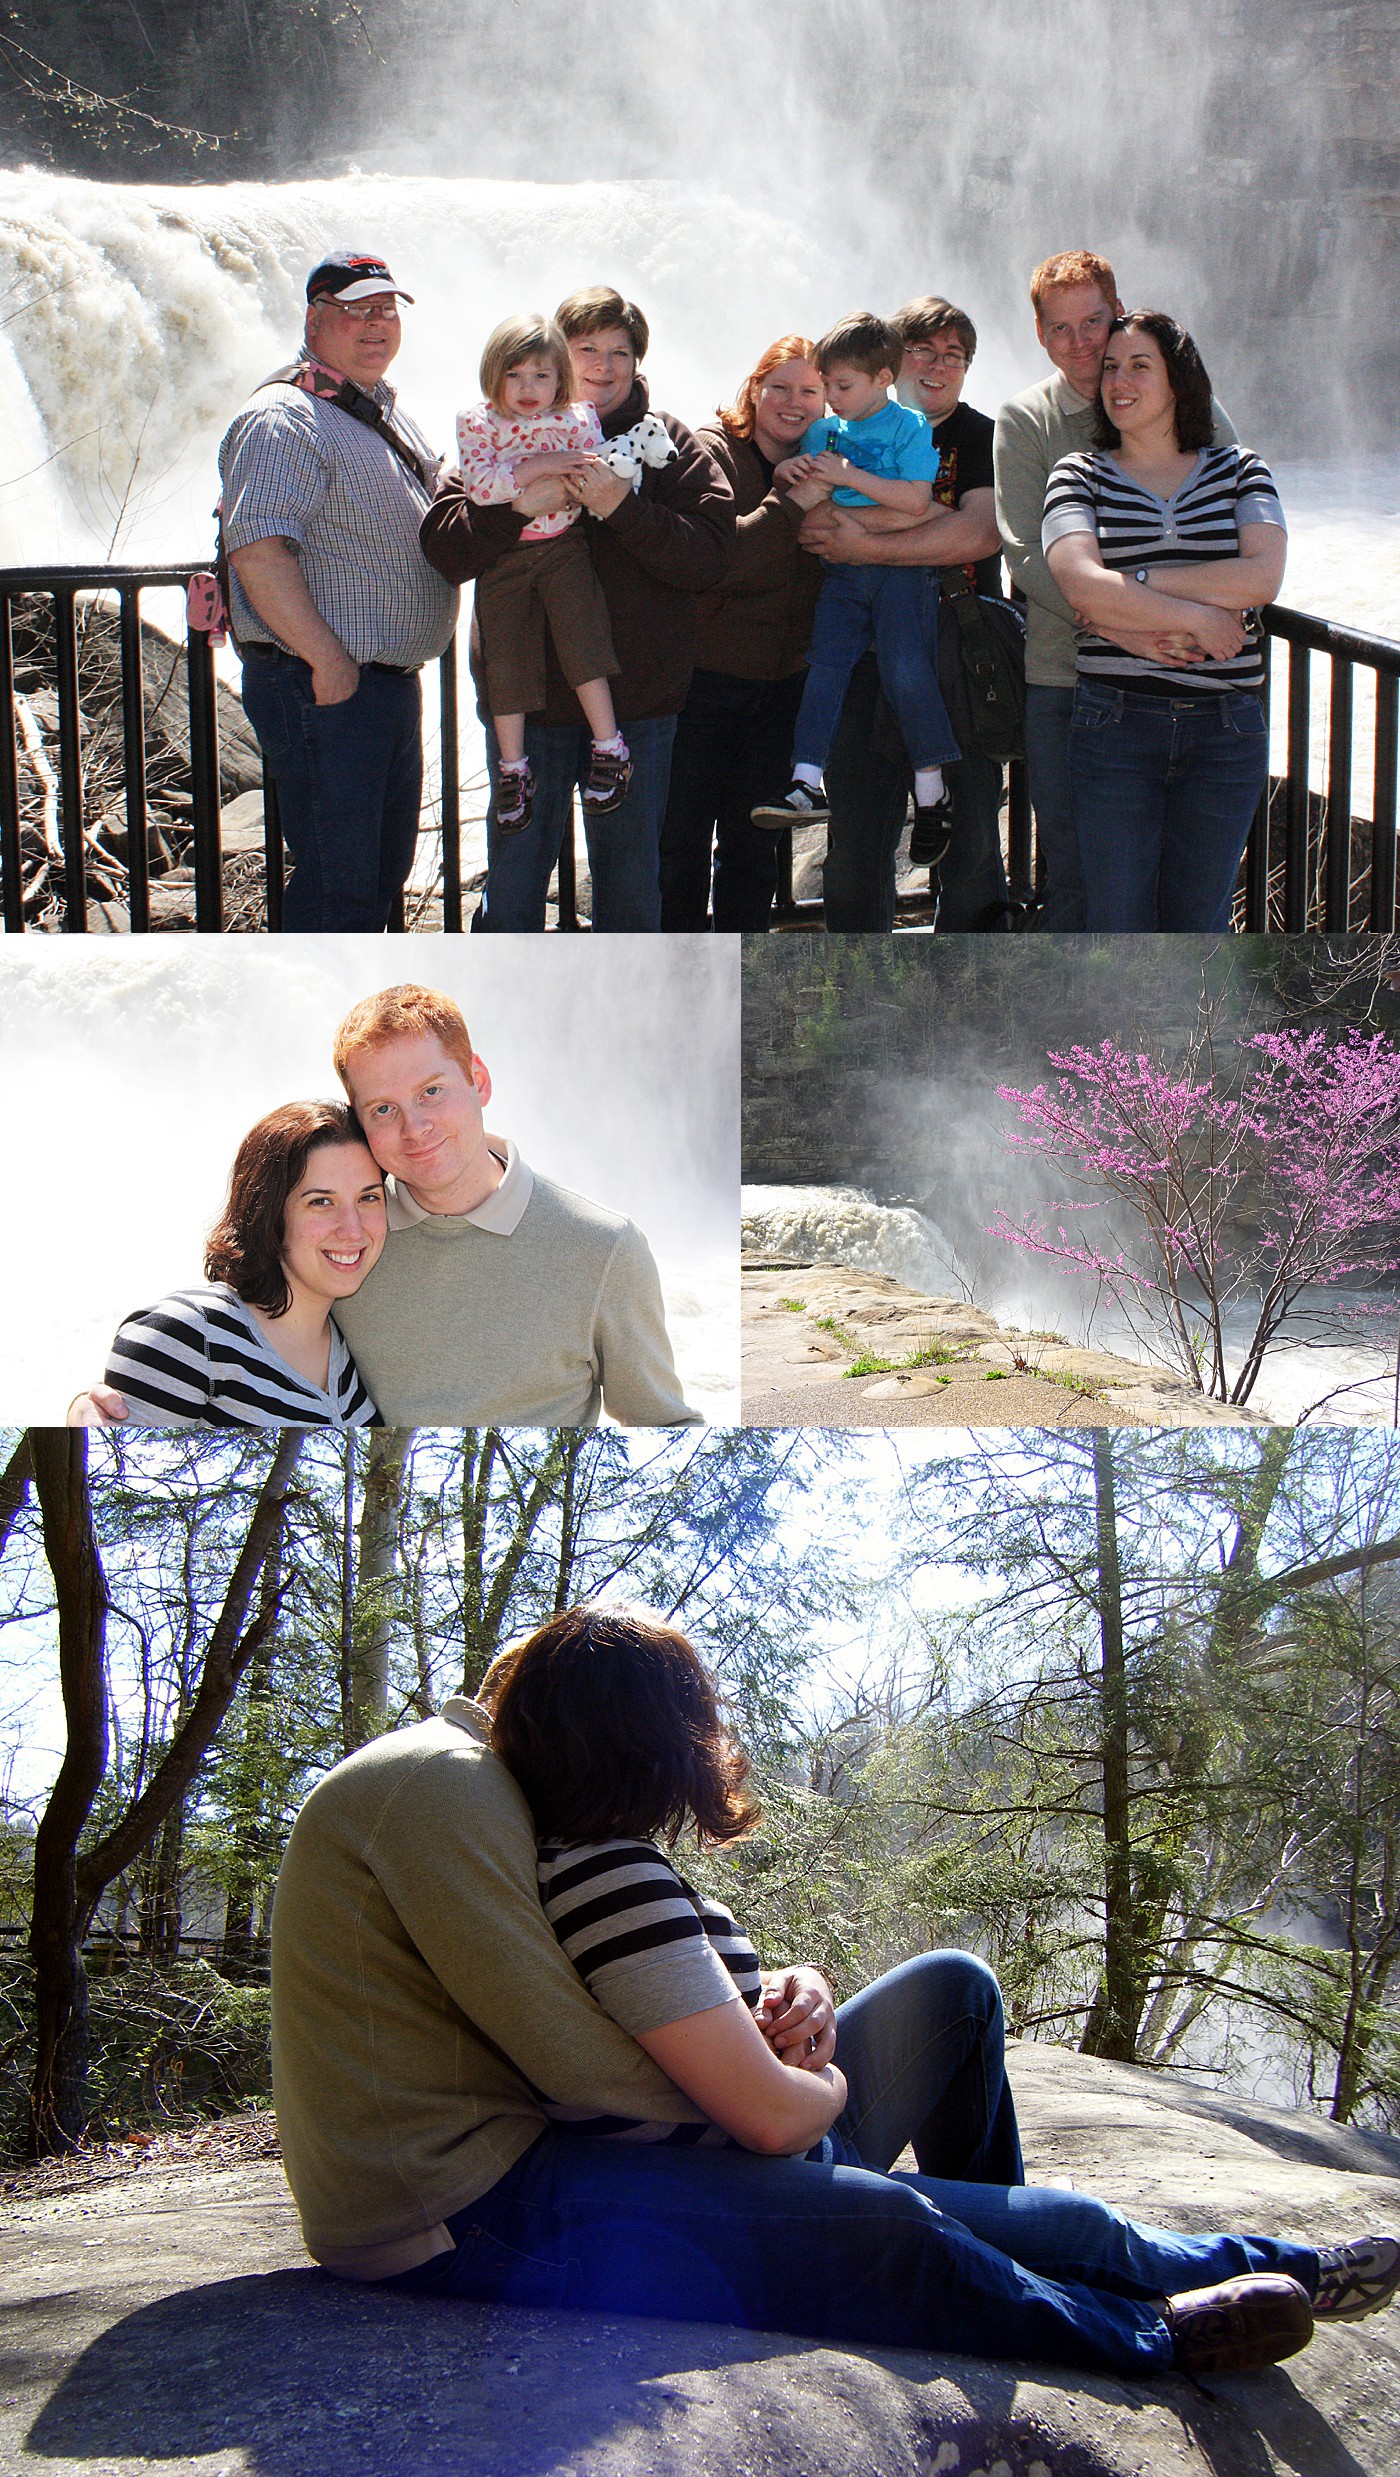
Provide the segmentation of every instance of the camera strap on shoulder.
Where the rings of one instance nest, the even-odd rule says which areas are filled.
[[[369,392],[319,361],[305,358],[278,370],[258,384],[254,394],[275,385],[289,385],[335,407],[382,436],[395,455],[431,497],[435,486],[436,466],[427,464],[390,416]]]

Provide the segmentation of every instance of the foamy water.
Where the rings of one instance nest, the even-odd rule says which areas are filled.
[[[852,1187],[745,1185],[741,1196],[744,1249],[884,1273],[926,1296],[970,1300],[1015,1329],[1060,1331],[1067,1339],[1107,1349],[1137,1364],[1161,1364],[1166,1356],[1147,1345],[1142,1316],[1132,1325],[1114,1302],[1074,1270],[993,1242],[970,1269],[935,1223],[910,1206],[882,1204],[870,1191]],[[1394,1418],[1396,1331],[1400,1300],[1384,1300],[1377,1294],[1317,1293],[1308,1314],[1308,1338],[1278,1344],[1269,1352],[1248,1406],[1267,1420],[1293,1424],[1311,1414],[1332,1425],[1392,1424]],[[1237,1375],[1253,1323],[1246,1306],[1226,1312],[1227,1368]]]
[[[0,1060],[11,1162],[22,1164],[0,1235],[0,1282],[8,1306],[0,1372],[0,1418],[58,1422],[72,1393],[100,1374],[115,1327],[133,1307],[200,1277],[204,1236],[221,1203],[234,1150],[250,1123],[283,1099],[333,1093],[332,1028],[357,996],[422,972],[423,943],[298,937],[267,948],[262,941],[13,941],[0,976]],[[738,1417],[738,1329],[735,1136],[737,961],[725,941],[689,940],[679,975],[630,951],[624,980],[613,941],[523,939],[441,943],[433,957],[433,980],[458,998],[496,1084],[487,1122],[514,1136],[534,1168],[635,1218],[658,1258],[678,1367],[690,1400],[715,1421]]]

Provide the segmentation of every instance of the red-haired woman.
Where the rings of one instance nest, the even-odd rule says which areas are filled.
[[[356,1292],[383,1250],[387,1229],[384,1181],[350,1109],[340,1102],[287,1104],[257,1122],[238,1148],[225,1207],[205,1247],[206,1284],[178,1291],[125,1319],[110,1351],[104,1382],[120,1391],[132,1425],[237,1427],[324,1426],[339,1429],[372,1424],[379,1416],[330,1313],[335,1302]]]
[[[750,823],[753,805],[782,795],[790,776],[792,730],[801,694],[821,568],[796,538],[810,500],[774,481],[774,467],[795,453],[805,429],[825,408],[824,386],[808,339],[792,333],[770,344],[714,425],[696,433],[731,485],[738,509],[736,557],[726,579],[701,599],[697,665],[677,729],[661,843],[662,929],[701,932],[710,924],[712,867],[715,931],[765,930],[769,925],[777,871],[777,840]]]

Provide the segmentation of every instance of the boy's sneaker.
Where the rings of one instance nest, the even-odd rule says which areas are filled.
[[[751,811],[751,820],[756,826],[772,831],[780,831],[795,825],[829,823],[830,812],[823,790],[795,777],[780,801],[755,806]]]
[[[508,837],[522,832],[531,824],[533,812],[534,779],[528,761],[519,767],[500,767],[496,804],[496,825],[499,833]]]
[[[1319,2283],[1312,2308],[1316,2319],[1360,2320],[1387,2307],[1400,2292],[1400,2239],[1388,2236],[1368,2236],[1319,2252]]]
[[[951,808],[946,798],[927,807],[915,806],[909,846],[910,865],[938,868],[945,857],[951,840],[952,826]]]
[[[633,765],[629,753],[615,753],[594,744],[591,751],[589,770],[582,787],[581,802],[587,816],[601,816],[616,810],[622,804],[632,777]]]
[[[1305,2289],[1285,2273],[1251,2273],[1167,2298],[1161,2309],[1174,2343],[1173,2364],[1177,2370],[1197,2376],[1249,2370],[1273,2364],[1305,2347],[1312,2335],[1313,2315]]]

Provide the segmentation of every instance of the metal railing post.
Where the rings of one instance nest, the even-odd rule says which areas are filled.
[[[440,703],[441,836],[443,892],[443,931],[461,932],[462,916],[458,689],[456,663],[456,640],[455,635],[439,662]]]
[[[1351,846],[1351,784],[1353,741],[1353,666],[1346,658],[1334,653],[1330,661],[1329,714],[1329,758],[1326,800],[1325,855],[1323,890],[1323,927],[1330,932],[1348,930],[1350,918]]]
[[[0,727],[0,886],[3,890],[3,918],[6,934],[22,933],[24,926],[16,709],[14,699],[12,600],[7,590],[0,601],[0,695],[6,719]]]
[[[1395,926],[1396,891],[1397,767],[1398,746],[1397,708],[1400,703],[1400,683],[1394,673],[1377,677],[1371,888],[1370,928],[1390,932]]]
[[[59,828],[64,860],[64,931],[70,933],[86,933],[86,878],[82,806],[81,735],[76,624],[76,589],[71,583],[58,583],[52,590],[59,730]]]
[[[223,925],[223,897],[220,828],[220,788],[215,681],[212,653],[207,635],[191,628],[187,636],[187,684],[191,774],[196,916],[197,933],[219,933]]]
[[[1289,934],[1306,930],[1309,911],[1309,816],[1310,655],[1306,646],[1293,641],[1289,649],[1284,857],[1284,927]]]
[[[144,692],[138,585],[127,582],[119,588],[119,620],[127,840],[128,909],[131,929],[137,933],[149,931],[149,834],[146,792]]]

